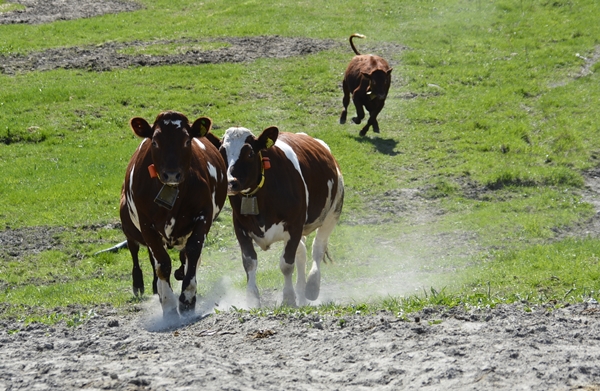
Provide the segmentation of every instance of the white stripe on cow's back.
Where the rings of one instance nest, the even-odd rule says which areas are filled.
[[[195,141],[202,150],[206,150],[206,146],[197,138],[192,139]]]
[[[313,139],[317,141],[321,144],[330,152],[331,152],[331,150],[330,148],[323,140],[316,138],[313,137]],[[312,137],[307,134],[308,133],[300,132],[296,133],[296,134],[310,136],[308,137]]]
[[[315,139],[315,140],[322,144],[331,154],[331,150],[327,143],[320,139],[316,138]]]
[[[223,137],[222,146],[225,149],[227,157],[227,177],[228,181],[234,180],[230,175],[233,165],[237,162],[242,148],[248,136],[254,136],[252,132],[248,129],[243,127],[232,127],[227,129]]]
[[[306,213],[305,222],[308,218],[309,192],[306,182],[304,178],[300,167],[299,160],[295,152],[292,147],[288,144],[284,142],[279,139],[276,139],[275,146],[282,150],[285,154],[288,159],[293,165],[298,172],[302,180],[305,189],[306,201],[305,206],[306,204]]]
[[[138,147],[138,150],[140,150],[142,146],[142,145],[149,139],[146,138],[142,139],[142,140]]]
[[[133,192],[132,188],[135,168],[134,164],[130,172],[129,183],[129,187],[126,191],[126,197],[129,214],[132,221],[138,230],[141,232],[138,214],[137,209],[133,200]]]

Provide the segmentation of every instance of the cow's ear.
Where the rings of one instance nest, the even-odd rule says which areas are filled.
[[[140,117],[135,117],[130,120],[130,126],[134,133],[138,136],[144,138],[152,138],[153,134],[152,128],[146,120]]]
[[[257,150],[266,149],[271,148],[275,143],[279,134],[279,130],[276,126],[272,126],[265,129],[257,139]]]
[[[222,143],[218,136],[217,136],[211,132],[210,132],[205,135],[206,139],[210,142],[218,149],[220,149],[222,145]]]
[[[212,120],[207,117],[201,117],[193,122],[191,129],[190,136],[200,138],[198,137],[203,137],[207,135],[210,131],[212,126]]]
[[[393,69],[394,68],[390,68],[387,72],[388,75],[390,75]]]

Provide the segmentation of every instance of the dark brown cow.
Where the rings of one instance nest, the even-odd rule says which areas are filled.
[[[379,126],[377,120],[377,116],[383,108],[390,86],[392,69],[384,58],[374,55],[362,55],[358,52],[353,43],[353,37],[365,38],[360,34],[352,34],[349,39],[352,48],[356,55],[351,61],[345,72],[343,83],[343,110],[340,117],[340,124],[345,124],[347,116],[347,110],[350,100],[350,93],[358,115],[351,120],[356,124],[360,124],[365,115],[363,106],[367,109],[370,115],[366,124],[359,133],[363,137],[366,133],[371,125],[374,132],[379,133]]]
[[[253,240],[265,251],[275,241],[284,241],[284,250],[280,260],[280,268],[284,276],[283,304],[293,306],[306,304],[307,300],[317,300],[320,289],[320,264],[326,252],[329,237],[338,221],[341,213],[344,193],[343,180],[339,167],[326,144],[305,134],[280,133],[277,127],[269,127],[257,138],[247,128],[235,127],[227,130],[222,140],[220,151],[227,165],[228,196],[232,208],[235,233],[241,248],[243,264],[247,275],[247,304],[252,307],[260,306],[259,292],[256,283],[257,255],[253,245]],[[306,258],[305,235],[317,230],[312,249],[313,265],[306,279]],[[292,278],[295,262],[297,266],[296,292],[293,287]]]
[[[130,125],[135,134],[144,139],[132,157],[127,169],[121,197],[120,213],[123,229],[133,261],[133,290],[136,295],[144,292],[143,276],[139,265],[138,254],[140,244],[148,247],[151,262],[155,270],[154,291],[159,294],[164,316],[177,316],[178,312],[194,311],[196,299],[196,271],[204,243],[212,223],[224,205],[227,188],[224,162],[215,146],[206,136],[210,130],[212,123],[209,118],[200,117],[192,125],[183,114],[167,111],[158,115],[153,125],[138,117],[131,119]],[[180,249],[182,290],[178,301],[170,285],[171,261],[167,248]]]

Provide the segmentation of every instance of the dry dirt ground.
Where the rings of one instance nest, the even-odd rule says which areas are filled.
[[[494,309],[429,308],[400,320],[396,314],[382,312],[376,316],[320,317],[316,315],[277,315],[256,317],[244,312],[231,311],[214,313],[211,306],[201,302],[197,317],[169,325],[145,306],[160,307],[154,299],[136,308],[137,312],[124,315],[111,308],[96,307],[82,323],[74,326],[62,322],[55,325],[25,324],[17,320],[0,320],[0,390],[69,390],[73,389],[110,390],[191,390],[204,389],[243,390],[417,390],[600,390],[600,304],[591,302],[558,309],[535,307],[530,311],[517,305],[500,306]],[[148,42],[110,43],[92,48],[67,48],[0,58],[0,72],[13,73],[60,68],[82,68],[92,70],[109,70],[119,66],[236,61],[250,61],[257,57],[301,55],[331,48],[336,42],[274,37],[228,39],[231,46],[211,52],[193,53],[176,59],[168,56],[122,56],[116,51],[122,47],[153,44]],[[0,15],[0,23],[43,23],[139,9],[139,5],[133,2],[101,0],[19,0],[27,11]],[[44,229],[0,230],[0,259],[61,247],[60,242],[53,238],[64,228]],[[380,207],[403,209],[417,198],[413,191],[387,194]],[[600,173],[589,172],[585,198],[600,208],[595,201],[600,191]],[[569,234],[588,235],[598,232],[600,218],[596,217]],[[487,190],[472,188],[473,197]],[[402,48],[386,47],[389,51]]]

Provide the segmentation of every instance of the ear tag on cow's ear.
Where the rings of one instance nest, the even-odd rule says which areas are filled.
[[[266,147],[267,149],[272,147],[274,144],[273,140],[271,138],[267,138],[266,143]]]
[[[258,209],[257,198],[255,197],[242,197],[241,204],[240,213],[243,215],[258,215],[259,213]]]
[[[206,123],[207,121],[205,120],[201,120],[201,126],[200,128],[201,136],[205,136],[208,132],[208,129]]]
[[[154,201],[158,205],[167,209],[171,210],[176,202],[179,191],[177,187],[168,185],[163,185],[160,191],[156,197]]]

